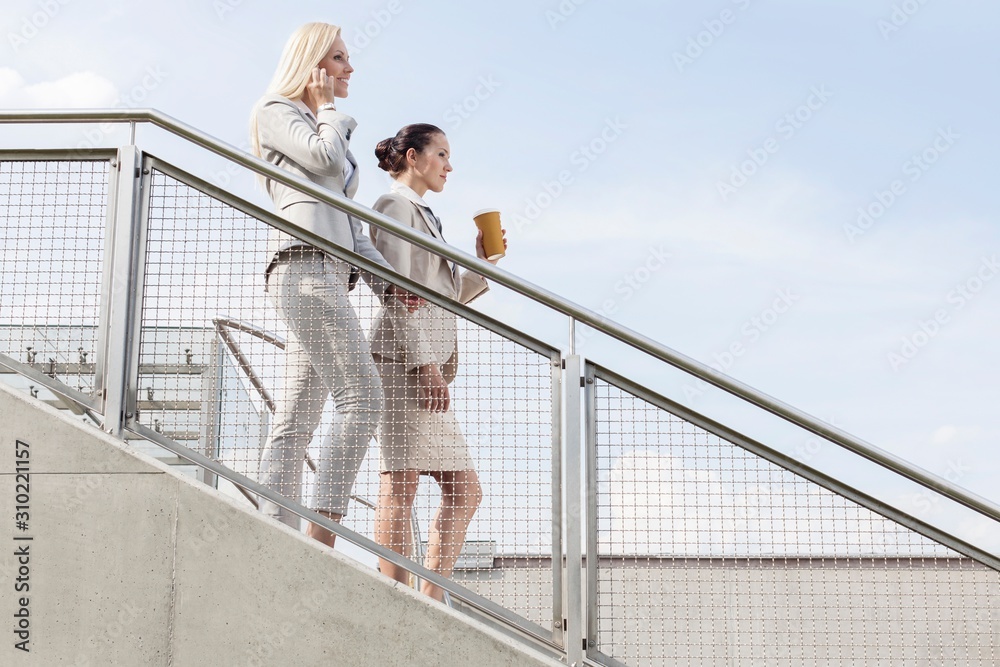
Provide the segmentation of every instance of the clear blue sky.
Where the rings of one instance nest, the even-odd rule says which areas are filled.
[[[345,3],[225,0],[49,2],[12,0],[3,7],[0,83],[1,106],[152,106],[231,143],[245,144],[249,109],[266,87],[288,33],[307,20],[342,24],[357,68],[344,109],[360,122],[351,144],[362,166],[361,203],[372,203],[388,184],[370,152],[375,143],[408,122],[435,122],[449,133],[456,170],[444,194],[431,197],[455,244],[471,248],[470,212],[489,205],[503,209],[512,248],[502,266],[591,308],[606,311],[628,326],[869,440],[998,502],[1000,467],[1000,349],[1000,226],[995,181],[1000,144],[996,74],[1000,67],[1000,5],[984,0],[956,3],[889,0],[717,0],[707,3],[582,1],[466,3],[401,0]],[[483,307],[530,328],[528,317],[495,295]],[[75,127],[58,140],[78,143],[84,130]],[[4,146],[18,143],[9,128],[0,128]],[[686,389],[679,383],[660,388],[683,398]],[[208,161],[198,167],[210,177],[221,167]],[[242,176],[233,186],[259,198]]]

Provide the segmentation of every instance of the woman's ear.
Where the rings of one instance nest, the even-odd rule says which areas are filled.
[[[412,148],[407,149],[405,156],[406,163],[409,167],[413,167],[416,165],[416,161],[417,153],[415,149],[411,147]]]

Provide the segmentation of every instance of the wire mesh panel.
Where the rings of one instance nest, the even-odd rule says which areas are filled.
[[[593,387],[596,412],[597,601],[597,649],[629,665],[835,666],[876,665],[995,665],[1000,657],[1000,574],[921,535],[696,426],[598,375]]]
[[[234,361],[219,338],[216,322],[219,318],[245,319],[265,327],[277,324],[277,315],[265,305],[261,266],[267,226],[181,182],[154,170],[149,178],[142,318],[139,352],[137,418],[140,423],[214,458],[221,458],[223,448],[257,451],[261,442],[262,408],[245,389],[244,378],[234,371]],[[262,369],[277,368],[281,350],[271,347],[263,350]],[[253,466],[239,471],[256,474],[256,455]]]
[[[415,371],[388,364],[395,351],[383,346],[377,355],[336,337],[355,326],[368,340],[390,315],[362,278],[349,294],[343,287],[351,278],[348,264],[302,247],[284,252],[264,285],[274,235],[267,224],[155,167],[149,177],[138,395],[139,422],[206,453],[234,469],[315,510],[343,516],[344,526],[398,548],[431,568],[455,545],[462,547],[460,526],[471,516],[464,547],[456,562],[440,565],[474,590],[529,620],[549,626],[552,617],[551,558],[552,550],[553,358],[429,303],[417,310],[443,322],[440,335],[456,334],[458,357],[441,369],[454,371],[448,415],[433,415],[413,402],[420,388]],[[403,418],[399,428],[418,447],[443,447],[441,487],[433,476],[413,474],[415,524],[408,515],[391,529],[376,529],[374,506],[393,500],[380,487],[386,425],[377,408]],[[535,557],[536,578],[550,580],[547,589],[525,590],[498,580],[494,565],[506,556]],[[363,460],[355,480],[353,453],[343,444],[359,440]],[[436,471],[419,456],[408,470]],[[297,297],[276,299],[294,281]],[[338,502],[343,487],[351,494],[345,509]],[[405,316],[396,303],[393,317]],[[375,566],[374,557],[359,557]]]
[[[481,501],[470,523],[462,552],[455,564],[454,580],[545,628],[552,625],[552,463],[553,459],[552,360],[471,321],[459,319],[459,360],[457,376],[450,387],[455,416],[465,440],[481,489]],[[431,556],[428,543],[435,541],[434,527],[446,534],[449,526],[436,517],[443,504],[442,489],[431,476],[422,476],[414,505],[417,534],[409,536],[411,557]],[[378,497],[380,457],[374,450],[356,484],[356,494],[373,499]],[[347,525],[364,534],[374,534],[373,513],[353,512]],[[524,564],[521,571],[540,585],[526,586],[505,576],[505,568],[512,559]]]
[[[0,257],[5,270],[0,273],[0,354],[33,367],[68,386],[88,394],[93,391],[97,341],[96,333],[100,311],[110,166],[107,160],[28,160],[0,159]]]

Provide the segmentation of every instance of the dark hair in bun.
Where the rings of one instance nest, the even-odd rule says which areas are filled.
[[[394,177],[406,171],[406,154],[411,147],[419,154],[425,149],[435,135],[445,133],[439,128],[431,124],[419,123],[405,126],[393,137],[382,140],[377,145],[374,152],[379,161],[378,167],[388,172]]]

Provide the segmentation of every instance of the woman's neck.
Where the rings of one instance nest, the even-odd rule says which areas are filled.
[[[423,198],[428,190],[426,183],[421,179],[410,171],[406,171],[395,178],[397,181],[407,186],[416,193],[419,197]]]

